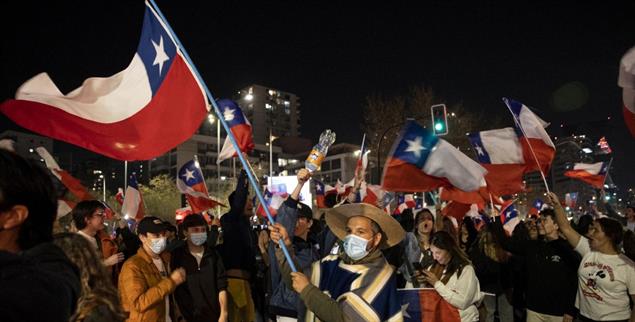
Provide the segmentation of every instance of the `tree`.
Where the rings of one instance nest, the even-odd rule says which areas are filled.
[[[167,175],[163,174],[152,178],[147,186],[143,185],[138,185],[143,198],[145,206],[145,212],[147,216],[155,216],[163,220],[173,223],[175,222],[175,210],[181,207],[181,194],[176,187],[175,180]]]

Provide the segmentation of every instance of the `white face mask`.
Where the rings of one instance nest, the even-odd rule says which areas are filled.
[[[353,260],[358,260],[364,258],[369,253],[367,249],[367,245],[369,241],[353,234],[349,234],[344,238],[343,245],[345,253]]]
[[[150,242],[150,247],[153,252],[158,255],[160,254],[165,250],[167,241],[166,237],[162,237],[158,238],[148,238]]]
[[[191,233],[189,237],[189,238],[192,242],[194,245],[199,246],[205,243],[207,239],[207,233],[203,232],[201,233]]]

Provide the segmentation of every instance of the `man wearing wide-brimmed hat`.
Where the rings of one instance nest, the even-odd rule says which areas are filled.
[[[386,261],[381,250],[398,244],[405,237],[405,232],[397,221],[380,209],[368,204],[358,203],[345,205],[329,210],[326,215],[326,222],[330,229],[342,242],[342,253],[325,257],[311,266],[310,272],[298,272],[292,273],[288,264],[280,249],[276,249],[276,255],[282,269],[282,276],[286,284],[298,292],[307,309],[305,321],[399,321],[403,319],[400,304],[397,297],[394,270]],[[285,229],[279,224],[270,227],[272,240],[277,243],[282,238],[293,256],[292,244]]]

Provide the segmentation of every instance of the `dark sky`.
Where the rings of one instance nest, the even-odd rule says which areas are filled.
[[[574,124],[611,118],[606,135],[616,154],[614,164],[621,184],[635,183],[635,140],[629,137],[621,117],[621,91],[616,84],[620,57],[635,44],[635,1],[617,1],[604,5],[565,1],[503,6],[487,2],[468,5],[445,1],[409,7],[394,4],[373,6],[363,3],[349,7],[329,2],[254,4],[243,2],[227,4],[216,1],[158,1],[159,5],[186,48],[216,98],[231,96],[235,90],[252,83],[275,87],[301,96],[302,135],[315,140],[323,128],[334,128],[340,141],[361,142],[360,123],[364,98],[371,93],[398,93],[417,83],[429,86],[450,103],[462,101],[468,108],[494,114],[508,113],[501,101],[502,96],[514,98],[536,109],[544,119],[553,123],[549,133],[560,136],[559,123]],[[2,4],[2,99],[10,98],[21,83],[40,72],[46,71],[64,92],[74,89],[88,76],[110,76],[128,66],[136,48],[143,15],[143,1],[20,1],[16,4]],[[16,128],[5,116],[0,116],[0,128]],[[554,93],[566,103],[567,112],[553,102]],[[346,115],[360,121],[341,122]]]

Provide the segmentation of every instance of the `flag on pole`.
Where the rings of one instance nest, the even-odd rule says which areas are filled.
[[[405,322],[460,322],[461,320],[458,309],[451,305],[440,296],[436,290],[432,289],[398,289],[397,292],[402,308],[402,314]]]
[[[198,128],[208,112],[206,95],[176,44],[153,8],[147,2],[140,40],[135,55],[127,68],[110,77],[94,77],[86,79],[81,86],[64,95],[46,73],[40,73],[20,86],[13,100],[7,100],[0,107],[0,111],[21,126],[38,133],[77,145],[100,154],[119,160],[146,160],[163,154],[189,138]]]
[[[124,192],[122,188],[118,188],[118,191],[116,195],[115,196],[116,201],[121,205],[119,206],[123,205],[124,196]]]
[[[271,216],[276,216],[278,210],[285,200],[286,196],[282,194],[274,193],[270,192],[269,189],[266,189],[263,196],[265,200],[267,206],[270,212]],[[257,209],[256,214],[262,217],[266,217],[266,213],[264,208],[262,204],[259,204]]]
[[[515,208],[512,200],[509,200],[502,206],[501,211],[501,222],[505,231],[506,231],[508,235],[511,235],[513,231],[517,225],[520,221],[520,217],[518,216],[518,212]]]
[[[327,208],[325,202],[325,185],[321,181],[314,179],[315,184],[316,198],[316,203],[318,208]]]
[[[530,207],[529,214],[532,215],[538,215],[542,209],[544,204],[544,202],[540,199],[538,198],[534,200],[534,201],[531,208]]]
[[[623,115],[625,123],[634,138],[635,138],[635,47],[633,47],[623,56],[620,63],[618,85],[623,88]]]
[[[591,164],[581,163],[575,163],[571,169],[564,172],[564,175],[568,177],[580,180],[592,186],[597,189],[602,189],[603,187],[608,170],[608,162],[599,162]]]
[[[555,154],[555,146],[545,129],[549,124],[541,119],[522,103],[510,99],[502,98],[512,113],[520,136],[519,140],[522,147],[525,163],[528,167],[528,171],[533,170],[540,171],[547,173],[554,158]]]
[[[179,169],[178,175],[176,181],[176,185],[179,191],[186,196],[189,205],[194,213],[199,213],[215,207],[222,204],[210,198],[203,175],[198,162],[194,160],[190,160]]]
[[[49,152],[43,147],[38,147],[35,149],[38,154],[44,161],[47,167],[51,172],[68,190],[72,194],[80,201],[87,200],[91,200],[95,199],[85,186],[83,186],[79,180],[71,175],[66,171],[61,169],[58,164]]]
[[[121,211],[123,215],[127,218],[134,218],[137,222],[141,220],[145,216],[143,199],[140,191],[138,185],[136,177],[134,173],[130,175],[128,182],[128,186],[125,193],[125,197],[123,203]]]
[[[484,175],[488,172],[483,167],[462,153],[446,141],[435,136],[429,131],[422,127],[413,120],[408,120],[394,144],[385,166],[382,183],[383,188],[389,191],[408,191],[413,192],[430,191],[439,187],[452,185],[464,191],[473,191],[478,190],[484,180]]]
[[[250,123],[238,105],[234,101],[227,99],[222,99],[217,101],[217,105],[222,112],[223,116],[235,138],[239,147],[242,152],[247,153],[251,152],[255,146],[253,139],[252,128]],[[228,135],[225,140],[221,151],[217,159],[217,164],[219,164],[223,161],[231,158],[237,156],[237,152],[230,140]]]
[[[517,193],[523,190],[523,175],[526,171],[527,167],[524,160],[522,147],[515,130],[512,127],[478,132],[468,134],[468,139],[475,150],[478,162],[488,171],[485,177],[488,190],[497,195],[504,195]]]

